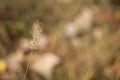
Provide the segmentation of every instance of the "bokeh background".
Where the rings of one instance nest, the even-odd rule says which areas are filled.
[[[24,76],[28,61],[27,57],[29,56],[31,51],[30,46],[30,41],[32,40],[31,29],[33,24],[37,19],[40,23],[40,26],[43,30],[39,41],[40,49],[34,50],[32,55],[31,55],[29,60],[30,64],[29,69],[27,73],[26,80],[120,80],[120,28],[119,30],[120,24],[120,0],[0,0],[0,80],[23,80],[23,76]]]

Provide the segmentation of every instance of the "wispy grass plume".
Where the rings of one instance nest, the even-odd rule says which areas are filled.
[[[38,49],[40,45],[38,43],[39,37],[40,37],[42,32],[42,28],[40,27],[40,23],[37,21],[33,23],[32,29],[31,34],[32,32],[32,38],[31,45],[31,49]]]
[[[34,49],[39,49],[40,45],[38,44],[39,38],[40,37],[42,33],[42,29],[40,25],[39,21],[37,21],[33,23],[32,30],[31,32],[32,36],[31,47],[30,45],[31,48],[31,52],[29,56],[28,54],[28,60],[27,58],[28,61],[26,69],[25,74],[23,78],[23,80],[26,80],[27,73],[29,68],[30,62],[29,61],[30,57],[32,54]]]

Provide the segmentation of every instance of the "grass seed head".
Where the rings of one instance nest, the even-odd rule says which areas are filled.
[[[42,33],[42,29],[39,22],[37,21],[33,23],[31,34],[32,34],[32,38],[31,45],[31,49],[37,49],[41,46],[38,44],[39,40],[39,39]]]

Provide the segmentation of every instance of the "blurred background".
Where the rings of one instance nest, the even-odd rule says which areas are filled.
[[[32,40],[31,29],[33,24],[37,19],[40,23],[40,25],[43,30],[38,43],[40,45],[40,49],[34,50],[32,55],[31,55],[29,60],[30,64],[29,68],[27,73],[26,80],[120,80],[120,28],[119,30],[120,24],[120,0],[0,0],[0,80],[23,80],[23,76],[25,75],[25,71],[27,66],[28,58],[27,58],[30,54],[31,51],[30,46],[30,41]]]

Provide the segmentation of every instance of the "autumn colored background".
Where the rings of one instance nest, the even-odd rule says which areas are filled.
[[[26,58],[30,55],[31,49],[30,41],[32,40],[31,28],[36,20],[38,20],[43,31],[39,41],[40,48],[38,50],[34,50],[32,55],[31,55],[29,60],[30,64],[26,80],[120,80],[120,31],[119,27],[120,27],[120,0],[0,0],[0,80],[23,80],[23,76],[25,75],[25,71],[27,66],[28,58]]]

